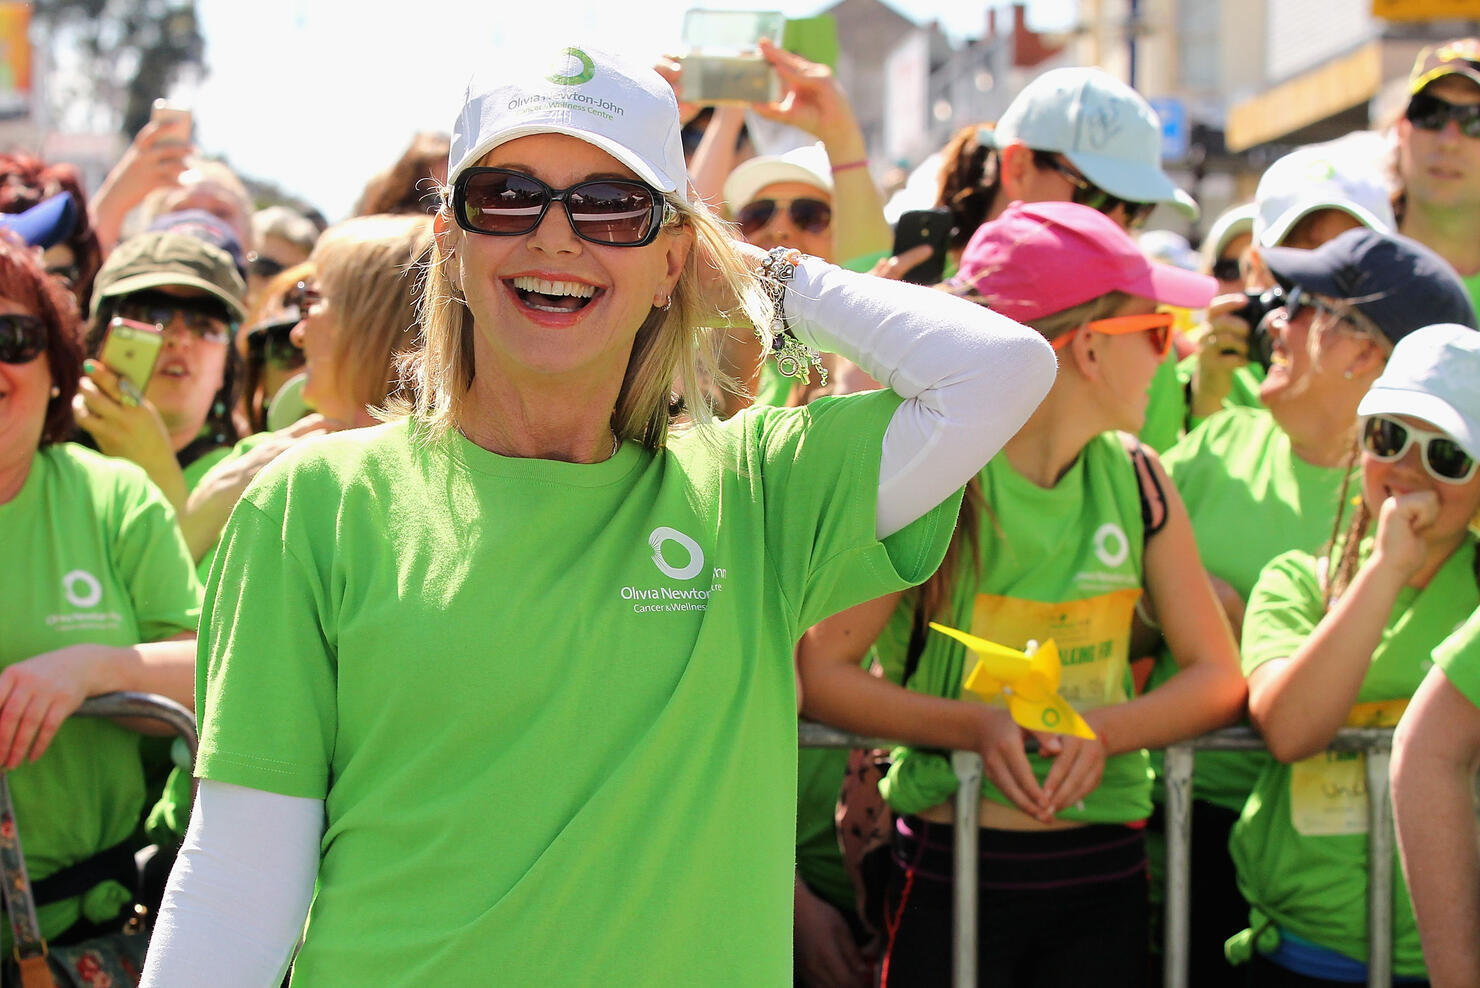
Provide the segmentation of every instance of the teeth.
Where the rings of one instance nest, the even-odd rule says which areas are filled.
[[[551,296],[572,296],[582,298],[592,298],[596,291],[594,286],[576,282],[554,281],[526,276],[513,278],[513,286],[519,290]]]

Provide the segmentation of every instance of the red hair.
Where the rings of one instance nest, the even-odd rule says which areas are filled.
[[[46,331],[45,352],[52,382],[58,393],[49,399],[41,440],[42,445],[67,440],[74,427],[72,402],[77,390],[84,357],[83,326],[75,298],[63,288],[60,282],[46,273],[37,251],[7,236],[0,236],[0,297],[20,306],[43,321]]]
[[[0,154],[0,212],[11,213],[22,212],[61,192],[70,192],[77,206],[77,224],[65,244],[72,249],[78,269],[78,278],[72,289],[80,310],[87,311],[95,277],[102,264],[102,250],[97,235],[90,222],[86,194],[80,175],[75,167],[67,163],[49,165],[37,157],[23,153]]]

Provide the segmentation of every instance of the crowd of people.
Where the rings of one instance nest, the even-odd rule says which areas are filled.
[[[950,983],[957,749],[981,753],[978,971],[993,986],[1157,986],[1164,822],[1159,748],[1247,720],[1267,750],[1199,754],[1194,778],[1190,985],[1313,986],[1367,983],[1367,808],[1362,757],[1328,750],[1343,726],[1396,728],[1392,783],[1400,849],[1389,973],[1397,984],[1480,985],[1480,868],[1473,791],[1480,749],[1480,40],[1462,39],[1423,50],[1402,116],[1383,129],[1293,150],[1262,174],[1253,198],[1208,220],[1199,252],[1169,250],[1153,219],[1200,209],[1161,167],[1161,123],[1142,95],[1095,67],[1054,68],[1025,86],[998,120],[964,128],[942,149],[938,198],[949,236],[896,255],[862,128],[832,70],[763,41],[781,96],[773,103],[703,107],[686,101],[680,71],[583,46],[527,55],[471,81],[448,134],[418,133],[339,224],[278,203],[259,209],[230,167],[202,157],[180,119],[150,122],[91,196],[68,164],[0,154],[0,528],[17,600],[0,614],[0,854],[6,918],[0,943],[27,985],[63,985],[718,984],[856,988]],[[975,653],[942,627],[1062,661],[1054,679],[1079,728],[1034,725],[965,689]],[[144,722],[71,717],[87,698],[127,689],[172,698],[200,718],[197,758]],[[798,716],[900,744],[891,751],[796,750]],[[798,147],[758,154],[747,111],[806,137]],[[938,251],[939,284],[905,280]]]

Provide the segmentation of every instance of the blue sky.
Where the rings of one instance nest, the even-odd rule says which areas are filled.
[[[356,0],[197,0],[210,72],[202,85],[172,95],[195,109],[197,139],[206,153],[223,153],[245,174],[270,180],[319,207],[331,220],[346,217],[368,178],[397,159],[416,130],[449,130],[469,71],[506,51],[541,42],[597,39],[606,47],[654,58],[677,47],[682,16],[694,0],[645,0],[640,4],[610,0],[564,0],[527,6],[531,14],[558,12],[559,25],[525,23],[504,13],[512,5],[476,6],[463,0],[424,0],[387,9]],[[895,9],[923,23],[935,18],[957,38],[980,34],[988,5],[967,0],[889,0]],[[1042,27],[1062,26],[1073,18],[1075,0],[1036,0],[1030,7],[1030,23]],[[811,0],[782,0],[776,6],[790,16],[808,16],[829,5]],[[696,5],[734,10],[742,3],[706,2]]]

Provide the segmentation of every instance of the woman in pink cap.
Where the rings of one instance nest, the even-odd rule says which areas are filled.
[[[1216,291],[1213,278],[1147,262],[1116,222],[1083,205],[1055,202],[1015,205],[977,231],[963,258],[956,291],[1041,331],[1060,356],[1058,381],[1033,416],[969,484],[955,537],[941,570],[917,592],[864,604],[811,630],[799,654],[805,714],[868,734],[907,739],[880,789],[897,814],[892,870],[884,898],[884,986],[947,984],[951,965],[952,797],[958,783],[942,748],[975,748],[986,760],[981,803],[982,894],[978,943],[982,981],[1000,985],[1142,985],[1147,939],[1145,820],[1152,810],[1147,750],[1224,725],[1240,714],[1245,695],[1232,636],[1199,560],[1186,510],[1153,454],[1131,438],[1144,419],[1148,384],[1168,346],[1173,315],[1156,312],[1158,304],[1204,307]],[[1063,663],[1060,692],[1093,730],[1094,740],[1040,731],[1037,755],[1024,751],[1029,735],[1002,706],[956,701],[973,662],[961,643],[926,629],[932,620],[1016,649],[1053,640]],[[1134,696],[1127,665],[1132,622],[1137,610],[1152,621],[1158,614],[1185,667],[1154,695]],[[909,687],[904,692],[859,671],[859,652],[883,628],[875,646],[886,676]]]

